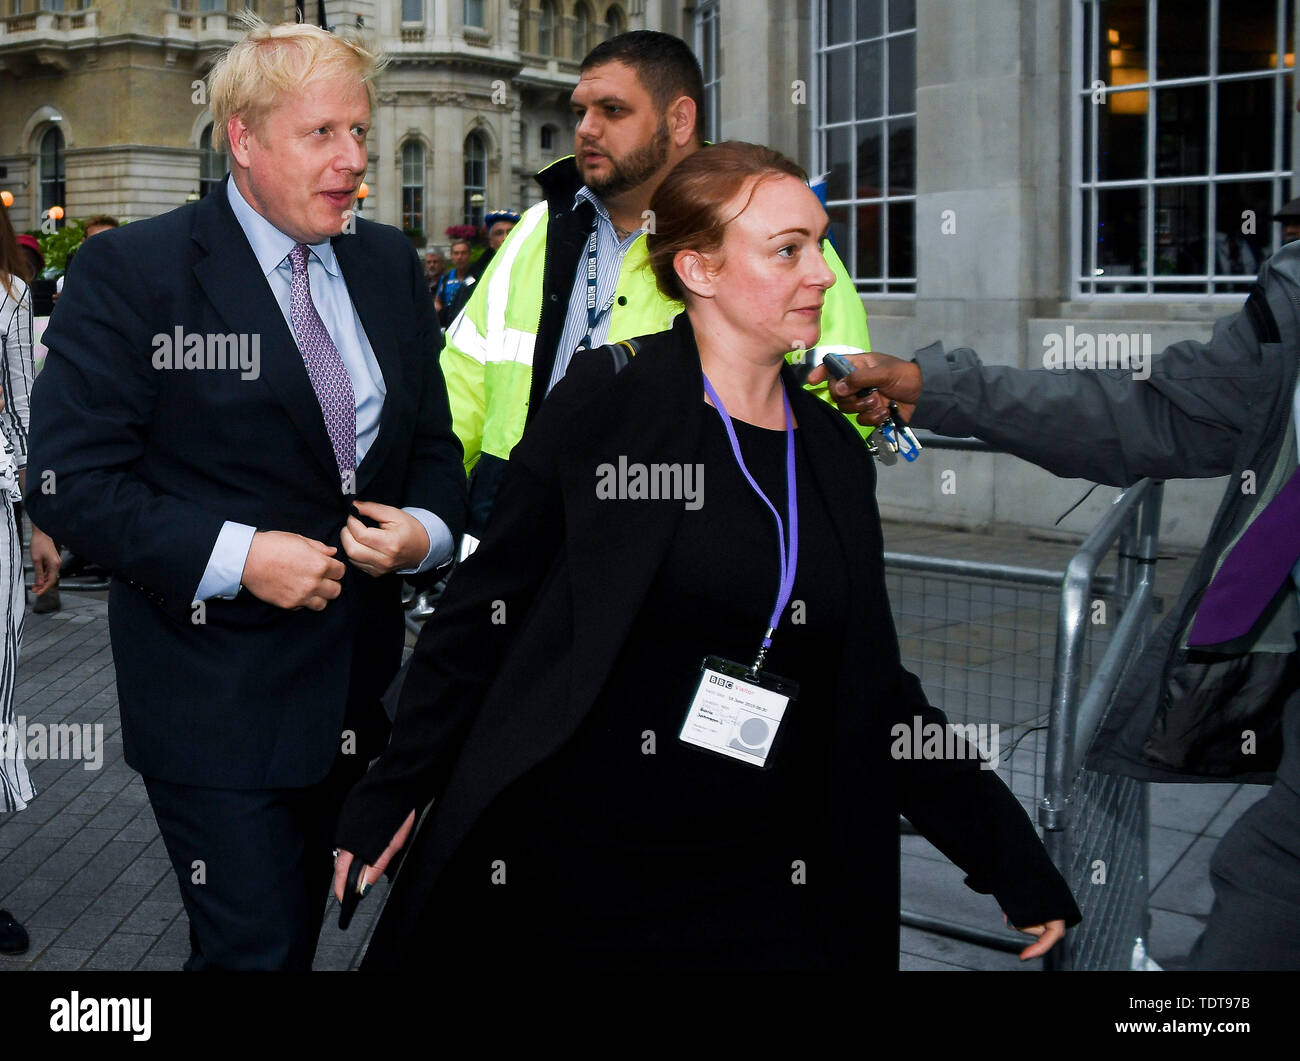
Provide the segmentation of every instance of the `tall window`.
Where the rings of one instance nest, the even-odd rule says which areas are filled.
[[[401,0],[401,22],[406,23],[424,23],[424,11],[423,0]]]
[[[65,164],[64,155],[64,137],[58,126],[51,126],[42,136],[39,149],[39,165],[40,209],[42,214],[54,205],[66,206]]]
[[[583,59],[590,49],[589,37],[591,30],[591,10],[585,2],[580,2],[575,5],[572,26],[572,43],[571,56],[575,59]]]
[[[1280,232],[1270,218],[1290,196],[1293,0],[1085,0],[1081,6],[1081,53],[1078,57],[1081,142],[1077,146],[1078,287],[1081,295],[1152,294],[1170,297],[1244,293],[1265,257],[1280,245]]]
[[[423,234],[425,230],[424,206],[425,200],[425,148],[419,141],[408,141],[403,145],[401,153],[402,175],[402,229],[410,233],[417,232]]]
[[[915,294],[916,55],[915,0],[821,0],[816,41],[817,60],[815,147],[825,179],[826,201],[836,247],[859,290],[884,295]]]
[[[464,0],[463,13],[463,20],[465,25],[477,27],[484,27],[483,0]]]
[[[617,6],[611,6],[607,11],[605,16],[606,38],[625,32],[626,22],[622,10]]]
[[[544,154],[549,155],[554,153],[556,144],[556,134],[557,130],[554,125],[543,125],[540,130],[540,149]]]
[[[720,74],[718,57],[719,1],[715,0],[702,0],[696,6],[694,18],[695,28],[695,52],[701,64],[704,84],[704,136],[708,141],[717,142],[720,137]]]
[[[227,161],[225,152],[214,150],[212,142],[213,127],[210,123],[200,135],[200,196],[204,197],[219,187],[227,171]]]
[[[540,8],[538,27],[538,50],[541,55],[555,55],[555,40],[556,8],[552,0],[542,0]]]
[[[482,138],[476,133],[471,133],[466,139],[464,146],[464,220],[466,224],[481,225],[484,219],[486,190],[486,152]]]

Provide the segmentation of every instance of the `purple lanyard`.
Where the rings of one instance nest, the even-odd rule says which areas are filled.
[[[751,475],[743,459],[732,422],[721,400],[705,374],[704,385],[706,393],[712,401],[724,424],[737,464],[751,487],[773,514],[777,527],[781,577],[776,603],[751,672],[756,675],[760,669],[771,646],[773,635],[792,593],[798,556],[798,514],[793,425],[793,418],[788,396],[783,387],[783,399],[786,419],[787,457],[787,502],[790,526],[788,545],[783,521],[776,508]]]

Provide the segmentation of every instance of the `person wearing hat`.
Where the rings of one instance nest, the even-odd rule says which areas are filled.
[[[450,303],[446,314],[447,326],[454,320],[470,297],[477,282],[497,251],[511,231],[518,224],[521,215],[517,211],[503,210],[486,214],[485,224],[488,234],[488,248],[469,268],[464,279]]]
[[[1283,244],[1300,239],[1300,198],[1295,198],[1286,203],[1277,213],[1273,215],[1273,220],[1281,222],[1283,226],[1282,240]]]
[[[509,232],[518,224],[521,215],[517,211],[509,210],[502,210],[488,214],[485,219],[488,235],[489,248],[487,254],[480,259],[478,265],[481,269],[504,241]]]
[[[17,243],[26,262],[28,274],[33,280],[39,278],[45,267],[45,260],[38,241],[36,237],[26,234],[18,234],[16,237]]]

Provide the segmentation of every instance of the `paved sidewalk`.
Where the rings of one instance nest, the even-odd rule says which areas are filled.
[[[64,589],[62,611],[41,617],[28,612],[16,697],[16,715],[27,717],[27,726],[65,723],[102,728],[103,747],[93,743],[82,747],[80,761],[46,760],[29,764],[38,795],[23,812],[0,816],[0,908],[8,909],[28,930],[32,945],[25,956],[0,956],[0,970],[21,969],[177,970],[189,955],[188,926],[175,879],[141,780],[123,761],[115,682],[108,632],[106,594],[77,594]],[[328,913],[315,964],[316,969],[343,970],[356,965],[387,885],[382,884],[366,899],[347,934],[337,931],[337,906]],[[96,748],[103,761],[97,770],[85,753]]]
[[[24,812],[0,817],[0,907],[10,910],[28,929],[33,942],[26,956],[0,957],[0,969],[177,969],[189,953],[187,927],[175,882],[141,782],[123,761],[104,595],[64,591],[62,612],[28,617],[16,698],[16,711],[30,726],[61,723],[102,728],[103,747],[91,740],[77,760],[44,760],[31,763],[38,796]],[[1207,862],[1219,836],[1266,788],[1240,785],[1153,785],[1151,796],[1152,957],[1167,969],[1181,968],[1211,906]],[[961,873],[920,837],[903,837],[903,902],[907,908],[997,930],[1002,924],[995,900],[966,890]],[[1068,544],[1031,540],[1012,530],[983,535],[889,525],[885,528],[890,547],[909,552],[979,559],[1014,558],[1015,564],[1061,569],[1072,550]],[[1008,969],[1040,967],[1040,961],[1021,965],[1015,956],[904,928],[899,962],[903,969]],[[363,905],[349,933],[338,933],[334,906],[327,914],[315,968],[340,970],[355,967],[386,892],[382,883]],[[1188,557],[1162,562],[1160,591],[1172,602]],[[103,755],[99,769],[86,769],[88,752]]]

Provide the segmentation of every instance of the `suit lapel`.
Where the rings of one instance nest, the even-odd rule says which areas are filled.
[[[224,184],[202,201],[193,236],[208,254],[194,265],[194,275],[230,332],[260,336],[261,377],[284,406],[289,417],[331,480],[337,484],[338,470],[318,400],[296,342],[261,270],[253,251],[228,202]]]
[[[392,410],[395,403],[387,397],[399,392],[403,384],[397,338],[393,320],[393,291],[384,289],[384,271],[376,269],[374,261],[367,261],[362,251],[359,235],[338,236],[331,242],[350,297],[360,319],[384,380],[385,392],[378,432],[357,472],[357,492],[360,497],[378,468],[382,467],[392,444],[394,433]]]

